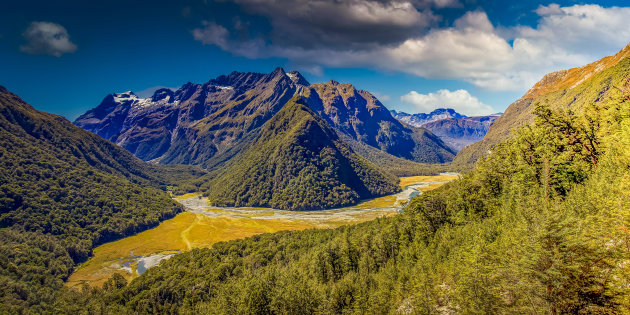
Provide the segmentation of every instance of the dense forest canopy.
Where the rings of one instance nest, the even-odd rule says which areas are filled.
[[[151,227],[181,211],[182,207],[174,202],[163,189],[170,184],[191,179],[204,173],[200,170],[184,167],[172,167],[150,166],[119,147],[73,125],[62,117],[37,111],[0,86],[0,303],[5,310],[12,313],[27,307],[33,307],[33,312],[39,312],[54,300],[54,295],[71,272],[74,265],[88,258],[93,247],[104,242],[126,236]]]

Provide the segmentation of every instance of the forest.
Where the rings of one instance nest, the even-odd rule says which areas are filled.
[[[174,257],[129,283],[120,277],[114,277],[102,288],[86,288],[81,291],[65,290],[51,307],[54,312],[75,313],[81,311],[112,313],[197,313],[254,314],[287,313],[298,314],[321,313],[618,313],[630,312],[629,268],[630,242],[630,101],[621,90],[614,90],[608,98],[588,105],[578,113],[565,109],[553,109],[543,101],[535,104],[535,124],[518,129],[514,138],[498,145],[463,178],[413,199],[400,215],[336,229],[265,234],[245,239],[219,243],[208,249],[197,249]]]
[[[165,191],[168,186],[204,174],[198,168],[150,166],[114,144],[74,126],[62,117],[37,111],[0,86],[0,309],[5,312],[14,313],[28,309],[36,313],[47,310],[75,265],[88,259],[94,246],[152,227],[182,211],[182,206],[174,202]]]

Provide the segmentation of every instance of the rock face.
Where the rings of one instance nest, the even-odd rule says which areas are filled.
[[[399,112],[392,110],[391,112],[395,118],[409,125],[417,127],[421,127],[428,123],[444,119],[450,119],[454,118],[457,119],[461,118],[465,118],[467,116],[457,113],[454,109],[446,108],[440,108],[433,110],[430,114],[422,113],[410,114],[403,112]]]
[[[291,210],[321,209],[352,204],[357,202],[361,199],[393,193],[399,190],[397,178],[382,172],[373,164],[352,151],[339,137],[333,128],[323,119],[317,116],[299,95],[291,100],[271,119],[264,124],[261,131],[254,141],[216,178],[210,183],[209,198],[213,205],[224,206],[260,206]]]
[[[130,92],[108,95],[101,104],[78,118],[75,124],[120,145],[142,159],[167,164],[196,164],[208,169],[216,168],[237,155],[258,135],[261,126],[277,113],[287,101],[295,95],[307,96],[309,106],[326,120],[341,136],[395,155],[420,162],[446,162],[452,160],[455,152],[425,130],[406,127],[393,118],[387,109],[372,95],[364,91],[358,91],[348,84],[344,85],[334,82],[312,85],[298,72],[287,72],[277,67],[271,74],[233,72],[201,84],[188,83],[175,91],[164,89],[157,90],[152,97],[144,99],[139,98]]]
[[[493,146],[511,137],[514,129],[533,123],[534,119],[533,110],[538,102],[543,102],[555,109],[570,109],[576,112],[580,111],[587,105],[605,101],[619,91],[613,87],[623,88],[627,86],[630,73],[630,44],[613,56],[606,57],[585,66],[562,71],[553,72],[545,76],[537,83],[522,97],[510,105],[503,114],[492,124],[483,140],[463,149],[453,162],[458,165],[471,164],[487,154]]]

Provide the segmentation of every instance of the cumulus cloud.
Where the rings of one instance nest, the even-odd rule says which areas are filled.
[[[467,90],[462,89],[451,91],[445,89],[441,89],[433,93],[422,94],[415,91],[411,91],[401,97],[401,101],[408,103],[414,106],[417,111],[427,113],[438,108],[453,108],[458,112],[470,116],[481,115],[485,115],[493,113],[492,107],[483,103],[478,99],[470,94]]]
[[[49,55],[59,57],[64,54],[76,51],[77,45],[71,42],[67,30],[62,26],[58,24],[49,22],[32,22],[30,25],[22,35],[27,42],[25,45],[20,46],[20,50],[28,54],[38,54]]]
[[[250,14],[262,16],[268,18],[273,29],[269,36],[271,41],[276,45],[306,48],[310,49],[325,46],[340,49],[366,49],[379,45],[384,45],[400,43],[410,37],[424,33],[428,27],[435,23],[437,19],[429,9],[420,10],[416,7],[425,6],[450,6],[457,5],[458,1],[448,0],[415,1],[403,0],[247,0],[230,0],[242,7],[244,11]]]
[[[535,11],[539,19],[535,26],[494,27],[484,11],[469,11],[454,21],[450,27],[436,28],[433,23],[440,18],[433,14],[431,8],[447,5],[458,5],[460,2],[436,1],[369,1],[347,0],[291,1],[293,10],[287,14],[288,0],[233,0],[250,13],[268,17],[272,26],[270,34],[244,40],[237,39],[224,28],[221,34],[225,41],[197,39],[204,43],[216,45],[235,54],[253,58],[284,57],[301,69],[328,67],[367,67],[389,71],[398,71],[428,78],[453,79],[464,80],[487,90],[524,91],[548,72],[582,65],[614,53],[626,45],[630,35],[626,22],[630,17],[630,8],[611,7],[607,8],[596,5],[577,5],[565,7],[555,4],[540,7]],[[204,33],[204,27],[193,32]]]

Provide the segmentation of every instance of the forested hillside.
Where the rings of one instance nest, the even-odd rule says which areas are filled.
[[[213,205],[226,206],[261,206],[279,209],[298,210],[320,209],[343,206],[356,203],[361,199],[394,193],[399,190],[397,178],[381,171],[373,164],[355,153],[340,139],[332,128],[309,108],[302,97],[297,96],[292,99],[270,120],[266,122],[257,138],[216,178],[209,183],[207,193]]]
[[[570,108],[577,113],[581,113],[590,104],[603,102],[619,92],[616,88],[625,85],[630,75],[630,44],[613,56],[606,57],[582,67],[549,73],[544,77],[522,97],[507,108],[504,114],[495,120],[482,140],[467,147],[460,151],[452,163],[461,166],[468,164],[473,164],[481,157],[485,156],[493,146],[512,137],[514,129],[533,123],[534,119],[534,110],[537,103],[547,103],[552,108],[557,110]]]
[[[84,309],[115,312],[268,313],[450,313],[625,313],[630,311],[630,231],[630,87],[626,81],[600,101],[586,104],[579,114],[567,109],[555,109],[546,102],[535,103],[535,125],[521,128],[512,139],[499,145],[464,178],[413,199],[401,215],[337,229],[277,233],[217,244],[210,249],[196,250],[175,257],[128,284],[118,278],[112,279],[104,288],[82,293],[69,293],[55,305],[55,311],[68,312]]]
[[[60,288],[75,264],[86,259],[95,245],[135,233],[156,225],[162,220],[170,217],[183,210],[161,189],[179,180],[187,180],[203,173],[188,168],[156,167],[148,165],[117,146],[77,127],[62,117],[37,111],[4,88],[0,86],[0,306],[11,314],[31,305],[35,313],[53,301],[54,292]]]

